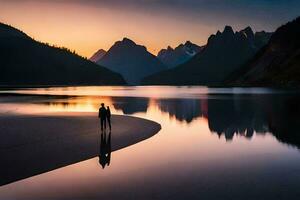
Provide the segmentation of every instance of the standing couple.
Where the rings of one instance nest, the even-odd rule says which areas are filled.
[[[99,112],[98,117],[100,118],[101,124],[101,131],[106,130],[106,120],[108,123],[109,128],[111,131],[111,112],[109,107],[108,105],[106,109],[103,102],[102,104],[101,102],[101,107],[99,108]]]

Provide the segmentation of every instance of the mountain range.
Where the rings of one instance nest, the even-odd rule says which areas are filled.
[[[24,86],[29,85],[119,85],[127,83],[134,85],[140,84],[153,85],[209,85],[226,86],[230,85],[239,86],[297,86],[300,82],[300,38],[300,17],[278,28],[274,34],[263,31],[254,33],[250,26],[238,32],[233,31],[232,27],[226,26],[223,31],[210,36],[206,45],[201,47],[188,41],[174,49],[170,47],[163,49],[155,56],[147,51],[146,47],[139,45],[127,38],[117,42],[107,51],[100,49],[88,60],[65,48],[60,48],[36,41],[23,32],[8,25],[0,23],[0,85]]]
[[[82,85],[117,85],[126,84],[122,76],[81,57],[64,48],[58,48],[36,41],[21,31],[14,28],[8,25],[0,23],[0,84],[3,85]]]
[[[250,27],[248,27],[238,32],[234,32],[231,26],[226,26],[223,32],[218,31],[215,35],[211,35],[208,40],[207,45],[196,55],[188,61],[174,68],[159,72],[143,79],[142,83],[148,85],[212,85],[221,84],[225,79],[247,61],[253,57],[268,41],[271,36],[271,33],[261,32],[254,33]]]
[[[204,47],[203,46],[199,46],[190,42],[191,41],[187,41],[185,44],[181,44],[174,49],[171,47],[169,45],[167,49],[163,49],[160,51],[159,52],[157,56],[160,61],[165,64],[168,68],[172,68],[177,66],[186,62],[201,51]]]
[[[121,74],[129,84],[139,84],[141,80],[145,77],[160,71],[167,69],[167,67],[155,56],[147,51],[146,47],[137,44],[133,41],[125,37],[122,41],[117,41],[106,53],[103,57],[96,61],[97,64],[104,66],[111,70]]]
[[[271,38],[268,44],[260,51],[247,63],[239,70],[232,74],[225,82],[232,85],[245,86],[299,86],[300,82],[300,17],[299,17],[293,21],[286,24],[278,28]]]

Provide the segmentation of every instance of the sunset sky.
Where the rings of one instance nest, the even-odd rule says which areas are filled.
[[[145,45],[149,51],[155,54],[162,48],[166,48],[169,45],[174,47],[183,42],[189,40],[200,45],[206,43],[208,36],[218,30],[222,30],[225,25],[231,25],[237,30],[241,29],[249,25],[256,31],[264,30],[269,31],[273,31],[280,25],[296,17],[300,14],[300,0],[8,0],[0,0],[0,21],[6,23],[10,24],[22,30],[37,40],[69,48],[84,56],[89,57],[96,51],[101,48],[107,50],[115,41],[120,40],[124,37],[131,38],[139,44]]]

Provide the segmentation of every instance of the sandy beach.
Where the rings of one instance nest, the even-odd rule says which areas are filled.
[[[0,168],[0,185],[4,185],[19,180],[43,173],[78,162],[98,156],[100,151],[100,138],[101,134],[99,121],[97,117],[97,113],[61,113],[59,114],[32,115],[16,116],[0,116],[0,135],[1,133],[0,148],[1,165]],[[111,151],[115,151],[134,144],[146,139],[156,134],[162,128],[158,123],[151,121],[134,117],[113,115],[112,120],[111,145]],[[109,134],[107,130],[106,134]]]

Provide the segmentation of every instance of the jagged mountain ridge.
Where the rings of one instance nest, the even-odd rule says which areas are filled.
[[[203,46],[199,46],[189,41],[188,41],[184,44],[182,44],[178,45],[174,50],[172,47],[168,46],[167,49],[163,49],[160,51],[159,52],[157,56],[160,61],[170,68],[171,68],[175,67],[186,62],[198,53],[204,48]]]
[[[248,27],[238,32],[234,32],[231,26],[226,26],[223,32],[218,31],[215,35],[210,36],[206,45],[203,50],[187,62],[175,68],[163,71],[145,78],[143,84],[173,85],[212,85],[221,84],[227,76],[240,67],[247,61],[252,58],[259,49],[267,42],[271,35],[271,33],[261,32],[254,33],[250,27]]]
[[[261,86],[299,86],[300,82],[300,16],[294,20],[278,28],[271,38],[268,44],[259,52],[247,63],[242,68],[231,75],[226,81],[226,83],[234,85]]]

